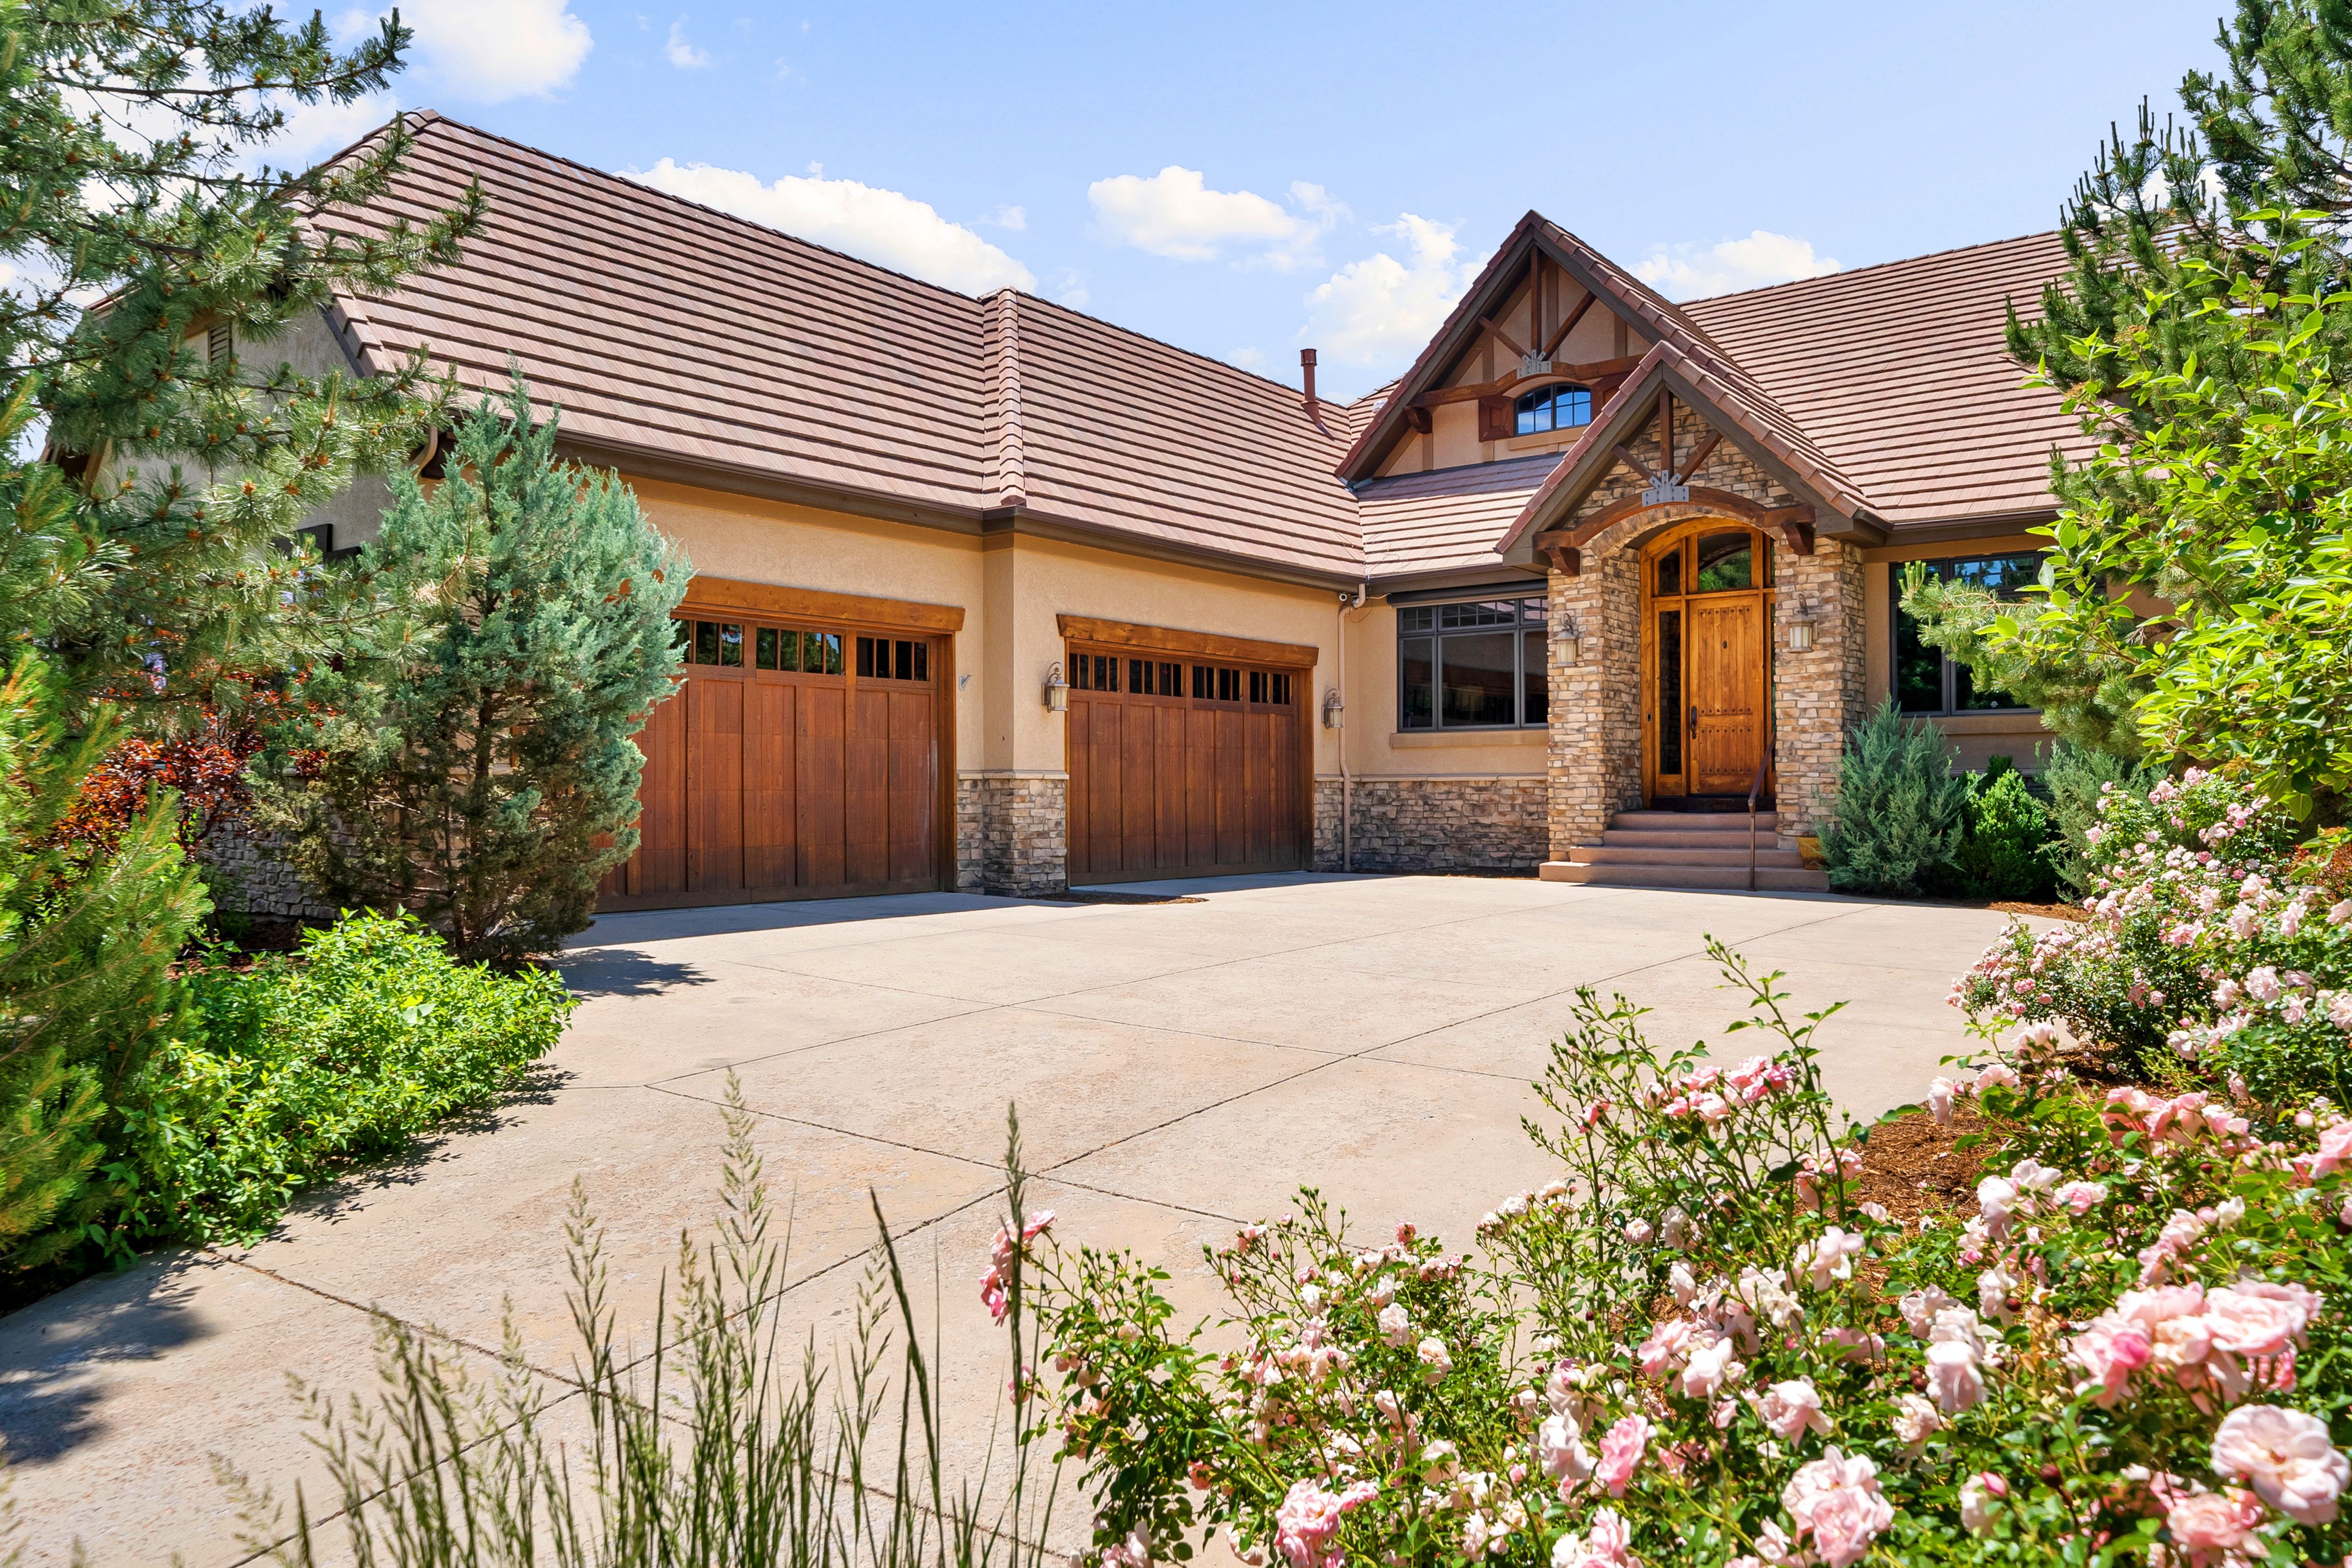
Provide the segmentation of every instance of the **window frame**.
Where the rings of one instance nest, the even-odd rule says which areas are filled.
[[[2020,716],[2039,715],[2040,709],[2023,705],[1957,706],[1959,681],[1966,669],[1942,649],[1927,649],[1937,658],[1937,706],[1932,709],[1904,706],[1902,667],[1906,626],[1910,619],[1902,609],[1903,576],[1910,565],[1923,565],[1934,573],[1978,563],[2032,559],[2038,561],[2043,552],[2037,550],[2011,550],[1973,555],[1928,558],[1890,564],[1889,573],[1888,694],[1904,717],[1938,720],[1975,716]],[[2006,602],[2021,601],[2012,597],[1995,595]]]
[[[1396,607],[1396,732],[1401,735],[1484,733],[1500,734],[1549,729],[1549,602],[1547,594],[1471,595],[1462,598]],[[1491,637],[1499,633],[1512,638],[1513,651],[1509,674],[1513,717],[1508,723],[1447,723],[1444,699],[1444,643],[1451,638]],[[1409,643],[1426,643],[1432,701],[1428,722],[1413,724],[1408,710],[1409,686],[1405,673]],[[1446,627],[1444,612],[1466,606],[1512,604],[1512,620]],[[1529,686],[1528,648],[1540,649],[1535,685]],[[1531,698],[1540,694],[1543,712],[1530,718]],[[1413,623],[1425,615],[1426,627]]]
[[[1562,382],[1538,387],[1528,392],[1513,395],[1510,406],[1511,416],[1510,428],[1513,438],[1547,435],[1585,429],[1591,423],[1595,402],[1591,387],[1580,382]],[[1583,419],[1576,423],[1565,424],[1558,423],[1558,399],[1561,393],[1582,393],[1584,400]],[[1551,422],[1540,426],[1523,426],[1523,419],[1535,411],[1528,405],[1532,400],[1541,400],[1541,406]]]

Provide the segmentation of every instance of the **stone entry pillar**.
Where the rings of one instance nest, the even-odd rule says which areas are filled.
[[[1779,831],[1784,841],[1820,832],[1836,792],[1843,742],[1848,730],[1864,716],[1866,702],[1862,555],[1858,548],[1843,541],[1820,538],[1811,555],[1796,554],[1783,541],[1775,544],[1776,603],[1772,656]],[[1813,646],[1803,653],[1790,649],[1789,627],[1806,619],[1814,625]]]
[[[1549,575],[1549,857],[1562,862],[1573,845],[1597,841],[1614,812],[1641,804],[1641,690],[1638,559],[1620,539],[1605,534],[1582,553],[1582,570],[1574,577],[1554,569]],[[1576,661],[1567,662],[1561,632],[1571,618],[1580,635]]]

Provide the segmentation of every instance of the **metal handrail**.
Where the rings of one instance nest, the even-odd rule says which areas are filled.
[[[1757,853],[1756,838],[1757,824],[1756,820],[1757,802],[1765,779],[1769,759],[1759,759],[1747,798],[1748,848],[1748,891],[1756,891]]]

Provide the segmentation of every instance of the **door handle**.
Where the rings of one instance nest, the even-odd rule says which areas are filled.
[[[1696,727],[1696,705],[1692,705],[1689,709],[1688,733],[1695,737]]]

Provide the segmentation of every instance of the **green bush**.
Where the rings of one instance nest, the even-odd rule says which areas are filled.
[[[551,971],[507,975],[455,961],[439,938],[409,916],[354,915],[306,936],[299,957],[266,956],[244,971],[211,966],[191,978],[200,1024],[188,1040],[157,1052],[141,1104],[129,1113],[123,1160],[129,1183],[113,1242],[118,1254],[157,1242],[248,1239],[267,1231],[294,1193],[356,1160],[394,1153],[444,1117],[488,1103],[556,1043],[574,1002]]]
[[[2100,797],[2108,785],[2142,799],[2167,776],[2163,768],[2062,740],[2055,747],[2041,779],[2050,796],[2049,812],[2059,838],[2050,852],[2061,888],[2078,901],[2091,896],[2097,873],[2088,832],[2100,822]]]
[[[1843,891],[1899,894],[1916,894],[1922,880],[1956,853],[1962,840],[1967,785],[1949,774],[1943,735],[1932,724],[1906,719],[1889,698],[1850,733],[1842,762],[1839,791],[1831,825],[1822,836],[1822,851],[1832,885]]]
[[[2052,831],[2049,814],[2019,771],[2004,758],[1994,758],[1985,776],[1971,776],[1967,781],[1966,834],[1949,869],[1959,891],[1970,896],[2008,900],[2047,900],[2054,891],[2055,876],[2051,856]]]

